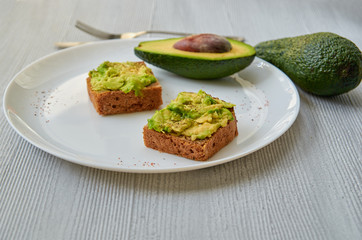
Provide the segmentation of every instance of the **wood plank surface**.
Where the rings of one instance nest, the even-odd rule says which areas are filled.
[[[95,169],[74,164],[46,153],[24,140],[8,123],[2,110],[0,114],[0,239],[221,239],[362,239],[362,171],[361,152],[362,86],[346,94],[328,98],[315,97],[298,89],[301,101],[300,112],[296,121],[286,133],[269,145],[247,156],[219,166],[187,172],[160,174],[141,174],[121,173]],[[111,0],[107,1],[93,0],[16,0],[1,0],[0,18],[1,96],[14,75],[35,60],[58,51],[53,44],[59,41],[93,41],[98,39],[74,28],[76,19],[111,32],[124,32],[151,29],[191,32],[211,32],[216,34],[245,36],[247,43],[254,45],[261,41],[322,31],[334,32],[351,40],[362,50],[362,0],[335,1],[317,0],[296,1],[230,0],[226,1],[202,0],[169,1],[165,0]],[[3,97],[0,102],[3,107]]]

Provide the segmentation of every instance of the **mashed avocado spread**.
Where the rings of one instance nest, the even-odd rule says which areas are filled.
[[[96,91],[109,90],[120,90],[126,93],[128,93],[133,90],[134,90],[136,96],[140,96],[143,88],[157,81],[153,75],[151,69],[143,65],[138,62],[127,62],[123,63],[106,61],[99,65],[97,69],[89,72],[89,77],[91,77],[91,83],[92,89]]]
[[[212,97],[203,91],[201,90],[197,93],[183,92],[179,93],[176,99],[163,109],[156,112],[151,119],[148,119],[148,128],[158,132],[162,132],[185,136],[189,137],[193,140],[202,139],[209,137],[221,127],[225,127],[229,121],[235,119],[229,109],[236,105],[234,105]]]

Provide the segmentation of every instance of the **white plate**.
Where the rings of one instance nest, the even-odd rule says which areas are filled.
[[[299,96],[295,87],[288,77],[274,66],[260,59],[256,58],[252,64],[238,74],[241,78],[237,81],[232,76],[219,80],[193,80],[180,77],[148,64],[163,87],[163,107],[181,91],[197,91],[201,89],[214,96],[236,104],[235,110],[238,121],[239,136],[206,162],[194,161],[146,148],[143,143],[142,128],[155,111],[109,116],[101,116],[97,114],[88,98],[85,81],[88,71],[95,68],[104,61],[140,61],[133,53],[133,49],[142,39],[137,40],[108,40],[60,51],[40,59],[28,66],[14,77],[7,88],[4,97],[4,109],[6,117],[13,128],[30,143],[51,154],[74,163],[101,169],[117,171],[147,173],[184,171],[208,167],[224,163],[240,158],[265,146],[281,136],[294,122],[299,112]]]

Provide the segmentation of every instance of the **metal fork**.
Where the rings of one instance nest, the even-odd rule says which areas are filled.
[[[118,34],[114,34],[102,31],[84,23],[78,20],[77,19],[75,26],[79,29],[92,35],[103,39],[118,39],[116,38],[125,39],[135,38],[142,35],[155,33],[160,34],[165,34],[174,35],[185,36],[192,35],[192,33],[173,32],[169,31],[150,30],[135,32],[129,32]],[[227,38],[233,39],[238,41],[242,41],[246,40],[242,37],[232,36],[224,36]]]
[[[192,33],[175,32],[169,31],[150,30],[135,32],[129,32],[117,34],[109,33],[95,28],[78,20],[77,19],[75,26],[79,29],[94,36],[104,39],[129,39],[138,37],[146,34],[150,34],[154,33],[159,34],[167,34],[172,35],[185,36],[192,35]],[[56,42],[55,45],[59,48],[66,48],[83,44],[88,42]],[[233,39],[239,41],[244,41],[246,40],[242,37],[232,36],[224,36],[227,38]]]

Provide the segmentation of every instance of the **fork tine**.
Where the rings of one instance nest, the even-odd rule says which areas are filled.
[[[118,38],[121,36],[119,35],[113,34],[102,31],[84,23],[78,20],[77,19],[75,26],[79,29],[90,34],[94,36],[96,36],[100,38],[107,39],[111,39]]]

